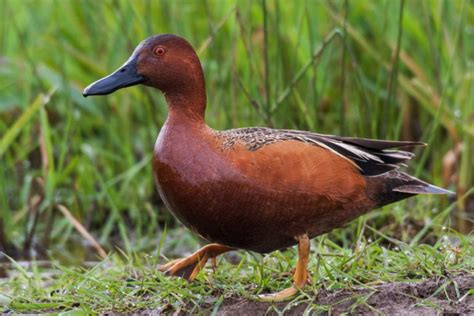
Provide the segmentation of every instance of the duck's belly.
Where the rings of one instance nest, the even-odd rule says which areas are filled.
[[[307,233],[311,238],[340,226],[368,210],[365,206],[354,201],[354,196],[335,200],[328,198],[323,194],[295,190],[291,192],[282,190],[277,185],[270,187],[233,172],[227,168],[219,168],[219,164],[193,160],[187,164],[170,164],[155,156],[154,165],[157,188],[164,202],[171,212],[185,225],[209,241],[232,247],[260,252],[268,252],[297,244],[295,237]]]

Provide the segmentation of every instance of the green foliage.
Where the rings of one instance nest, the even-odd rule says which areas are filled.
[[[154,187],[150,160],[154,141],[166,117],[166,104],[159,92],[145,86],[121,90],[107,97],[83,98],[81,92],[85,86],[119,67],[142,39],[157,33],[175,33],[188,39],[198,51],[205,71],[208,97],[207,121],[211,127],[218,129],[261,125],[363,137],[418,140],[430,143],[409,166],[409,171],[432,183],[442,185],[443,157],[460,143],[464,144],[457,170],[462,182],[450,184],[466,201],[473,185],[474,155],[474,6],[472,1],[326,1],[164,1],[31,1],[2,0],[0,4],[0,218],[0,250],[14,257],[25,255],[32,249],[69,262],[84,259],[88,255],[77,252],[79,236],[69,221],[57,211],[57,204],[65,205],[98,241],[109,249],[119,244],[129,256],[134,251],[156,249],[164,222],[174,229],[176,223],[160,202]],[[350,248],[366,220],[385,234],[406,242],[416,236],[416,242],[437,240],[444,234],[442,227],[451,225],[448,200],[438,197],[421,197],[384,208],[329,235],[337,244]],[[83,272],[68,269],[58,284],[73,287],[107,278],[117,286],[128,294],[136,287],[119,280],[128,269],[142,269],[124,261],[115,273],[109,269],[110,258],[99,267]],[[196,246],[196,240],[186,234],[184,238],[166,240],[164,252],[178,254]],[[49,298],[44,305],[24,310],[42,310],[71,304]],[[185,291],[203,286],[177,283],[172,291]],[[104,295],[97,310],[108,310],[113,302]],[[155,273],[145,278],[154,286],[155,278],[174,284]],[[407,223],[421,223],[416,232],[409,231]],[[31,304],[18,298],[15,309],[22,310],[21,304]],[[30,290],[46,293],[37,283]],[[337,248],[342,255],[353,250]],[[83,291],[96,290],[88,284]],[[383,263],[377,262],[373,265],[381,269]],[[49,103],[42,96],[49,95]]]

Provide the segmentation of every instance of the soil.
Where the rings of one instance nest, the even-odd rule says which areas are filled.
[[[311,305],[318,305],[326,307],[326,311],[320,314],[338,315],[345,313],[361,315],[436,315],[474,315],[474,272],[460,274],[447,278],[429,279],[415,283],[389,283],[373,286],[374,290],[365,288],[355,288],[336,290],[320,290]],[[302,315],[308,307],[307,302],[289,308],[286,303],[275,304],[260,302],[239,298],[227,298],[221,305],[217,314],[222,316],[237,315],[276,315],[278,311],[285,310],[284,315]],[[360,302],[360,298],[365,298],[365,304]]]

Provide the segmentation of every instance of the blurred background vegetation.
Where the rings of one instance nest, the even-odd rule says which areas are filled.
[[[155,250],[166,225],[169,239],[165,244],[168,254],[182,247],[194,248],[198,240],[183,229],[165,209],[154,187],[150,160],[155,139],[167,115],[166,103],[160,93],[149,88],[135,87],[101,98],[82,98],[81,91],[85,86],[119,67],[142,39],[157,33],[175,33],[185,38],[198,50],[206,76],[208,99],[207,121],[212,128],[221,129],[249,126],[269,126],[361,137],[426,141],[430,146],[416,151],[417,157],[408,167],[409,171],[423,179],[458,192],[457,203],[442,197],[420,197],[385,207],[332,234],[331,239],[350,247],[355,226],[366,220],[386,234],[403,240],[429,242],[449,226],[467,234],[472,230],[474,167],[474,2],[469,0],[382,1],[303,1],[229,1],[106,1],[0,0],[0,250],[15,258],[48,257],[86,259],[93,238],[107,250],[118,246],[127,251]]]

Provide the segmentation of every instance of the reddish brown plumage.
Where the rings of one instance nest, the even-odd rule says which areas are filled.
[[[294,237],[304,232],[313,237],[339,226],[375,206],[375,202],[366,196],[366,181],[354,165],[323,148],[295,141],[277,142],[251,152],[241,143],[231,149],[223,150],[222,139],[204,124],[183,123],[184,118],[175,118],[173,112],[163,128],[155,146],[154,165],[157,186],[168,208],[184,223],[205,238],[231,247],[266,252],[293,245],[297,242]]]
[[[342,225],[376,207],[420,193],[448,193],[398,171],[399,165],[413,157],[410,153],[390,149],[420,143],[381,141],[340,137],[307,132],[264,129],[245,129],[217,132],[208,127],[204,120],[206,101],[204,78],[199,60],[192,47],[184,40],[171,34],[150,37],[139,45],[132,56],[120,71],[130,75],[123,79],[118,72],[87,87],[84,94],[104,94],[139,82],[162,90],[169,106],[169,115],[155,145],[153,164],[157,188],[168,208],[187,226],[208,240],[231,247],[263,252],[268,252],[295,244],[297,236],[315,237]]]

